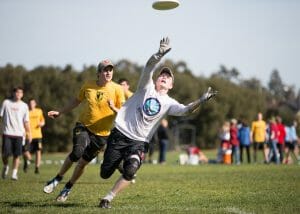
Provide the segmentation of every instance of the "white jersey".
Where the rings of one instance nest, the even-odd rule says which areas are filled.
[[[0,115],[2,119],[3,123],[3,134],[6,135],[12,136],[23,137],[25,134],[25,129],[24,124],[25,122],[29,122],[29,110],[27,105],[25,102],[21,101],[16,102],[12,100],[8,99],[7,99],[3,101],[0,112]]]
[[[154,65],[148,65],[144,70],[140,79],[137,91],[126,102],[121,108],[118,113],[115,122],[115,127],[120,131],[126,136],[131,139],[139,141],[149,142],[159,125],[164,116],[169,115],[179,116],[185,114],[188,109],[185,105],[179,103],[175,100],[167,95],[161,95],[155,90],[155,86],[152,79],[154,68],[153,70]],[[155,60],[156,59],[151,59],[155,56],[151,56],[153,57],[149,59]],[[157,61],[153,63],[157,64]]]

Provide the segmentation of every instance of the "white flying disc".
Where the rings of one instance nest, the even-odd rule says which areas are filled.
[[[159,1],[155,1],[152,5],[153,8],[157,10],[168,10],[173,9],[179,6],[179,1],[177,0],[157,0]]]

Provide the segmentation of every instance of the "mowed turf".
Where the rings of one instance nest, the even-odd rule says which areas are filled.
[[[227,165],[210,164],[195,166],[179,166],[176,161],[179,153],[173,152],[168,154],[168,161],[166,165],[156,165],[144,164],[138,173],[137,181],[116,197],[112,204],[112,209],[106,210],[98,208],[99,199],[105,195],[119,176],[119,172],[115,172],[111,179],[105,180],[99,178],[99,164],[89,165],[85,172],[73,189],[67,201],[63,203],[56,202],[55,199],[69,177],[73,168],[68,172],[63,181],[52,194],[45,194],[42,190],[45,182],[56,174],[61,165],[49,164],[42,164],[39,176],[34,174],[33,164],[26,174],[19,170],[19,181],[13,181],[9,178],[5,180],[0,179],[0,213],[109,213],[237,213],[300,213],[300,165],[267,165],[263,164]],[[44,155],[43,159],[62,160],[66,154]]]

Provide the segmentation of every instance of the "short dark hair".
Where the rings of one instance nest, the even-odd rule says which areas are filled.
[[[122,82],[126,82],[128,85],[129,83],[128,79],[124,78],[120,78],[118,81],[118,84],[121,84]]]
[[[14,87],[12,91],[14,92],[12,93],[18,92],[16,91],[20,90],[24,91],[23,87],[19,86],[15,87]]]

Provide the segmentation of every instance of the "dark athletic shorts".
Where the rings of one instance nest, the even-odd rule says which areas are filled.
[[[15,157],[22,155],[22,147],[23,137],[13,136],[11,136],[3,135],[2,144],[2,156],[7,157],[12,155]]]
[[[104,153],[104,158],[103,162],[101,166],[101,173],[112,175],[114,171],[118,168],[122,160],[126,160],[127,159],[132,155],[137,154],[142,162],[145,150],[145,144],[149,144],[142,141],[136,141],[129,138],[124,135],[118,130],[115,127],[111,132],[111,133],[107,141],[107,147]]]

